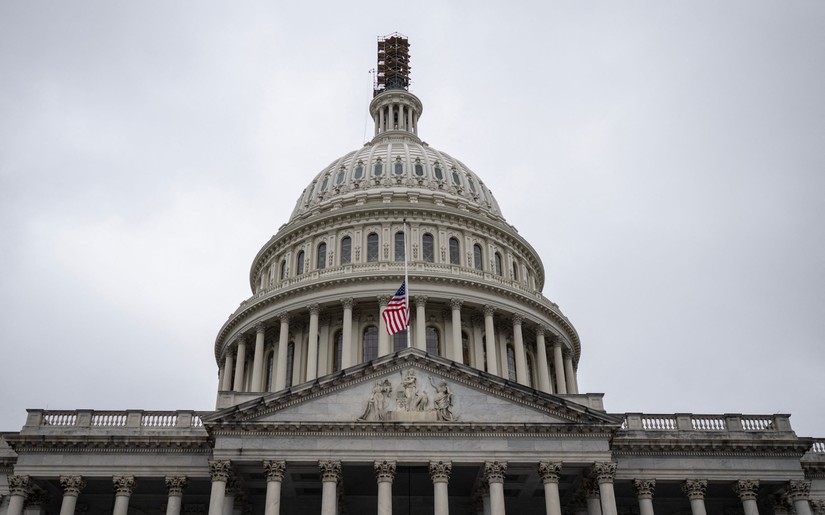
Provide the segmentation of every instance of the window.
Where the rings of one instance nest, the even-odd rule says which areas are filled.
[[[382,162],[379,160],[375,163],[374,168],[374,172],[373,172],[375,177],[379,177],[383,175],[383,166]]]
[[[473,264],[475,269],[482,271],[483,267],[482,250],[480,244],[474,244],[473,249],[474,262]]]
[[[406,329],[393,334],[393,352],[398,352],[406,348],[407,348],[407,331]]]
[[[439,164],[436,164],[434,168],[434,174],[435,178],[439,181],[443,181],[444,177],[442,169]]]
[[[532,356],[531,352],[526,354],[527,373],[526,382],[527,386],[533,387],[534,382],[534,378],[535,370]]]
[[[329,175],[328,175],[326,176],[325,176],[321,184],[320,191],[321,192],[326,191],[328,186],[329,180]]]
[[[364,168],[363,164],[359,162],[356,166],[354,172],[354,179],[359,180],[363,178],[364,174]]]
[[[519,277],[518,270],[518,262],[514,260],[513,259],[512,268],[512,272],[513,280],[518,281]]]
[[[501,256],[497,251],[494,256],[495,266],[495,271],[496,275],[501,276],[502,274],[502,261]]]
[[[339,329],[335,334],[333,342],[333,354],[332,352],[333,359],[332,368],[332,372],[336,372],[341,370],[342,360],[343,337],[343,333]]]
[[[324,269],[326,265],[326,243],[320,243],[317,248],[316,265],[317,269]]]
[[[304,273],[304,267],[305,255],[303,250],[298,253],[297,257],[296,266],[296,275],[300,275]]]
[[[477,192],[475,184],[472,178],[468,176],[467,180],[469,187],[470,191],[474,194]]]
[[[453,184],[459,187],[462,185],[459,173],[458,172],[455,168],[451,168],[451,175]]]
[[[341,245],[340,264],[346,264],[351,263],[351,258],[352,242],[351,238],[347,236],[341,240]]]
[[[460,265],[460,251],[458,239],[452,236],[449,240],[449,255],[450,263],[454,265]]]
[[[422,236],[422,259],[426,262],[432,263],[434,260],[434,240],[432,234],[427,233]]]
[[[466,332],[461,332],[462,342],[462,355],[464,364],[471,364],[471,352],[469,338]]]
[[[400,160],[397,160],[394,165],[394,173],[399,176],[403,174],[404,173],[404,169],[403,164]]]
[[[404,261],[404,232],[396,232],[395,235],[395,261]]]
[[[345,177],[346,171],[344,168],[341,168],[338,173],[335,180],[336,185],[341,185],[343,182]]]
[[[274,360],[275,362],[274,352],[269,352],[266,361],[266,378],[264,387],[264,391],[272,391],[274,371]]]
[[[509,380],[516,381],[516,373],[515,354],[514,350],[512,346],[508,344],[506,350],[507,359],[508,375]]]
[[[369,326],[364,330],[363,337],[363,352],[364,362],[368,362],[377,358],[378,352],[378,330],[376,326]]]
[[[379,252],[378,237],[377,233],[370,233],[367,238],[367,262],[374,262],[378,261]]]
[[[414,169],[415,175],[419,177],[423,177],[424,175],[424,171],[423,166],[420,162],[416,162]]]
[[[428,353],[435,355],[440,355],[440,336],[437,328],[429,325],[426,329],[426,348]]]
[[[289,341],[287,348],[287,354],[286,379],[285,383],[287,387],[291,386],[292,384],[295,347],[294,341]]]
[[[287,278],[287,276],[286,267],[287,263],[285,259],[281,261],[280,270],[280,280],[283,280]]]

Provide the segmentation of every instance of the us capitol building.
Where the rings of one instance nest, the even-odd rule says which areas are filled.
[[[538,253],[504,218],[497,201],[482,179],[457,159],[419,139],[420,100],[409,91],[409,44],[405,37],[395,34],[379,39],[375,92],[369,110],[376,126],[372,140],[322,169],[300,195],[290,218],[253,258],[250,274],[251,293],[218,331],[213,350],[220,377],[215,411],[59,411],[31,409],[21,431],[0,433],[0,515],[262,515],[335,514],[622,515],[825,515],[825,440],[796,436],[786,414],[667,414],[613,413],[604,408],[602,394],[580,392],[576,376],[583,345],[571,321],[542,293],[546,276]],[[408,243],[411,326],[404,332],[388,335],[381,311],[404,278],[404,245]]]

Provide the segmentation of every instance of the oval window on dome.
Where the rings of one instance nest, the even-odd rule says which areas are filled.
[[[414,167],[415,175],[419,177],[420,177],[424,176],[424,172],[423,165],[419,163],[416,163]]]
[[[453,183],[457,186],[461,186],[461,181],[460,176],[458,172],[455,168],[452,168],[451,173],[451,175]]]
[[[342,168],[338,173],[335,181],[336,185],[340,185],[343,183],[345,176],[345,169]]]
[[[470,177],[467,178],[467,179],[470,191],[474,194],[477,192],[475,184],[472,178]]]
[[[395,175],[401,175],[404,173],[404,169],[403,164],[401,161],[396,161],[394,165],[394,171]]]
[[[379,161],[375,163],[374,168],[374,176],[379,177],[383,175],[383,164]]]
[[[442,169],[437,163],[434,168],[434,174],[436,179],[440,181],[444,180],[444,177]]]
[[[358,163],[358,164],[355,169],[354,174],[354,178],[357,180],[363,178],[364,172],[364,168],[362,163]]]

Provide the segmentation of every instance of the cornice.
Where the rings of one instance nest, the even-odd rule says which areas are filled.
[[[783,436],[772,439],[764,439],[764,435],[760,435],[759,439],[740,437],[726,432],[723,438],[688,438],[670,437],[658,439],[654,437],[630,440],[624,440],[619,432],[611,443],[611,450],[615,456],[649,456],[653,457],[670,456],[709,456],[732,457],[736,456],[749,457],[790,457],[798,459],[810,448],[810,443],[805,439],[790,438]]]
[[[148,453],[197,454],[210,453],[212,448],[208,435],[198,437],[154,436],[150,437],[130,436],[66,435],[62,434],[56,435],[19,435],[9,440],[9,445],[18,453],[56,452],[71,453]]]

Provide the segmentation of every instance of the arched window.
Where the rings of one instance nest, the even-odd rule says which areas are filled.
[[[364,330],[363,337],[363,361],[368,362],[377,358],[378,352],[378,330],[376,326],[369,326]]]
[[[288,387],[292,385],[293,373],[293,369],[295,353],[295,345],[294,341],[289,341],[287,348],[287,352],[286,381],[286,386]]]
[[[326,243],[322,243],[318,245],[317,250],[316,267],[319,269],[324,269],[326,265]]]
[[[473,264],[475,269],[481,271],[483,270],[483,259],[481,246],[478,244],[474,244],[473,249],[473,258],[474,260]]]
[[[424,175],[424,169],[422,164],[418,161],[417,160],[414,166],[414,171],[415,175],[419,177],[423,177]]]
[[[332,372],[336,372],[341,370],[342,360],[343,336],[343,332],[339,330],[335,334],[333,341],[332,358]]]
[[[466,332],[461,332],[462,342],[462,352],[463,362],[469,365],[471,362],[471,352],[469,338]]]
[[[394,237],[394,257],[395,261],[404,261],[405,255],[404,232],[397,232]]]
[[[449,255],[450,263],[454,265],[460,265],[460,253],[459,242],[457,238],[451,237],[449,240]]]
[[[378,234],[374,233],[370,233],[367,238],[367,262],[374,262],[378,261],[379,251]]]
[[[304,266],[305,256],[304,251],[299,251],[296,262],[296,275],[300,275],[304,273]]]
[[[516,372],[515,353],[512,345],[508,344],[506,348],[507,363],[508,371],[508,377],[510,381],[516,381]]]
[[[341,265],[351,263],[351,259],[352,241],[349,236],[342,238],[341,242],[340,263]]]
[[[406,329],[393,334],[393,352],[398,352],[406,348],[407,348],[407,331]]]
[[[468,176],[467,180],[469,188],[471,192],[471,193],[476,194],[476,187],[474,182],[472,178]]]
[[[428,233],[425,233],[422,238],[422,257],[423,261],[432,263],[434,260],[434,239],[432,235]]]
[[[502,261],[501,256],[497,251],[494,256],[495,266],[495,274],[499,276],[503,275],[502,274]]]
[[[280,280],[283,280],[287,278],[286,266],[287,264],[286,259],[285,259],[281,261],[280,270],[279,274]]]
[[[512,265],[512,274],[514,282],[519,280],[518,267],[518,262],[515,260],[513,260]]]
[[[426,329],[426,348],[428,353],[435,355],[440,355],[440,335],[438,329],[432,326],[428,326]]]

